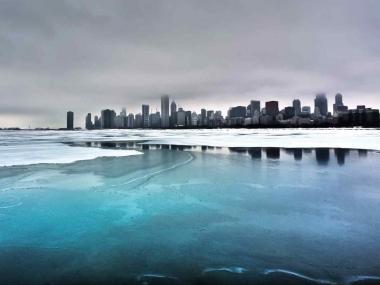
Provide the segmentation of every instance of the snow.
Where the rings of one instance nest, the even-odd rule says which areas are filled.
[[[201,145],[221,147],[272,147],[295,148],[346,148],[357,149],[380,150],[380,129],[345,128],[347,129],[203,129],[181,130],[115,130],[73,131],[31,131],[27,130],[13,131],[0,131],[0,166],[23,165],[42,163],[70,163],[80,160],[87,160],[99,157],[138,155],[140,152],[133,150],[90,148],[82,147],[74,147],[61,143],[66,142],[107,141],[138,141],[147,144],[196,145]]]

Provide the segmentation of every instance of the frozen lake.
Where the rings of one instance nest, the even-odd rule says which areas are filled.
[[[0,132],[0,266],[0,284],[380,284],[380,132],[376,130],[353,129],[339,130],[235,130],[152,131],[36,132],[32,131]]]

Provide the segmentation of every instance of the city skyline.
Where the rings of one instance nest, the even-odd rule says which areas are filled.
[[[230,106],[225,116],[221,111],[214,108],[210,111],[203,108],[198,113],[194,110],[179,107],[173,98],[166,94],[161,96],[161,112],[153,110],[149,104],[141,104],[141,111],[135,114],[127,112],[127,108],[123,107],[119,114],[113,109],[101,109],[100,116],[95,114],[93,122],[91,113],[87,114],[85,120],[85,128],[89,130],[94,129],[132,129],[141,128],[146,129],[195,128],[256,127],[346,127],[350,126],[375,127],[380,127],[379,109],[375,109],[370,106],[362,104],[352,108],[344,104],[343,94],[337,93],[334,97],[333,104],[329,103],[328,97],[323,93],[317,93],[315,97],[313,106],[303,105],[301,100],[296,98],[286,107],[280,108],[279,101],[274,100],[265,102],[261,106],[261,101],[256,99],[249,101],[248,105]],[[67,125],[66,129],[73,130],[73,111],[67,111]],[[332,105],[332,112],[331,112],[328,105]]]
[[[380,21],[378,14],[380,1],[303,1],[299,0],[277,1],[218,1],[208,0],[200,2],[192,1],[111,1],[26,1],[15,1],[1,1],[0,6],[0,35],[2,39],[0,54],[0,127],[61,127],[62,114],[72,108],[78,118],[102,108],[114,109],[126,104],[131,112],[136,113],[140,108],[140,102],[153,102],[157,94],[171,94],[184,106],[193,110],[214,108],[215,102],[219,102],[217,108],[225,112],[233,104],[243,104],[248,97],[268,101],[275,98],[282,102],[288,102],[294,98],[298,98],[307,105],[312,105],[313,94],[324,92],[330,95],[340,92],[345,95],[345,104],[355,106],[363,102],[375,108],[380,108],[379,55],[379,39],[375,37]]]

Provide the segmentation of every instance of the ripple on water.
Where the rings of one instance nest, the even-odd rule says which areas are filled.
[[[5,209],[17,207],[22,205],[22,203],[19,198],[15,197],[17,196],[9,195],[0,195],[0,209]]]

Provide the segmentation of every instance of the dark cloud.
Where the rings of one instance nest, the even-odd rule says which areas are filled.
[[[380,84],[378,78],[380,72],[379,41],[377,34],[380,27],[380,2],[367,0],[317,1],[290,0],[284,1],[236,1],[218,0],[172,1],[168,0],[146,1],[61,1],[41,0],[29,1],[9,0],[0,3],[0,125],[49,125],[55,127],[64,125],[66,110],[74,110],[79,121],[86,112],[98,112],[102,107],[120,108],[125,105],[130,112],[138,112],[143,101],[159,108],[159,94],[170,93],[179,105],[197,110],[204,106],[208,108],[225,110],[230,104],[247,104],[250,99],[257,98],[262,100],[279,99],[283,107],[296,97],[310,105],[316,92],[326,91],[331,99],[335,92],[343,92],[345,101],[350,105],[365,103],[379,108]]]

